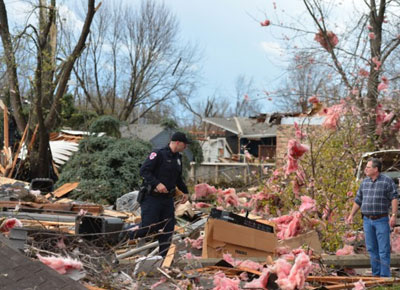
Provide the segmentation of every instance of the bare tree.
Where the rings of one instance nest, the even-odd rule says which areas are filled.
[[[287,70],[288,72],[288,77],[278,90],[274,93],[274,97],[278,102],[279,107],[288,112],[299,112],[308,113],[312,106],[308,100],[310,97],[315,96],[327,105],[338,102],[341,98],[339,80],[333,78],[334,72],[325,66],[321,65],[321,60],[315,59],[312,53],[303,51],[295,55]]]
[[[257,98],[255,98],[255,91],[253,81],[253,79],[248,79],[243,75],[239,75],[236,79],[234,84],[235,90],[235,94],[236,102],[232,110],[232,115],[237,116],[250,116],[248,115],[259,113],[259,107]]]
[[[303,16],[296,25],[277,25],[289,29],[294,33],[290,40],[297,52],[302,49],[317,55],[324,56],[325,60],[324,64],[333,69],[336,76],[341,80],[339,84],[347,91],[342,97],[350,100],[351,104],[356,106],[361,114],[360,124],[367,139],[370,143],[379,146],[381,137],[377,132],[377,105],[386,97],[385,92],[380,84],[388,85],[388,80],[394,80],[395,76],[388,76],[387,64],[398,57],[398,53],[400,25],[399,17],[397,12],[400,7],[400,1],[380,0],[365,0],[363,5],[354,6],[348,23],[344,23],[343,16],[340,20],[341,24],[335,26],[332,14],[336,11],[343,15],[343,8],[338,1],[314,0],[302,0],[309,18]],[[312,28],[310,28],[308,19],[312,21]]]
[[[3,0],[0,0],[0,30],[7,68],[8,83],[13,114],[20,132],[24,131],[28,125],[28,136],[32,137],[36,126],[38,126],[37,134],[29,158],[31,177],[48,177],[51,164],[49,146],[49,134],[55,125],[61,98],[65,93],[67,88],[67,83],[76,60],[85,48],[85,44],[95,12],[95,0],[88,0],[87,9],[85,19],[79,38],[70,54],[63,60],[57,61],[57,25],[56,0],[39,0],[34,10],[38,18],[38,25],[28,24],[18,36],[27,38],[32,45],[35,55],[35,68],[31,67],[30,89],[31,101],[28,119],[24,114],[21,100],[20,81],[18,73],[19,60],[16,56],[18,37],[14,37],[10,30],[7,11]]]
[[[178,93],[185,94],[187,98],[194,84],[195,72],[194,66],[195,58],[195,49],[189,45],[183,47],[179,45],[177,20],[164,4],[160,4],[153,0],[141,2],[140,8],[135,11],[133,5],[124,6],[120,3],[112,5],[110,2],[107,9],[103,9],[94,24],[89,47],[76,67],[75,74],[84,95],[95,111],[99,114],[112,114],[121,120],[133,123],[160,104],[174,99]]]

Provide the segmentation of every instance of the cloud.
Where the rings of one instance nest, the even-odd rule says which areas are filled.
[[[23,1],[5,1],[6,8],[8,16],[9,25],[12,27],[17,26],[21,26],[23,27],[27,21],[27,17],[31,15],[34,8],[31,4]],[[33,24],[32,22],[32,18],[30,18],[28,22],[29,24]]]
[[[75,33],[80,33],[81,30],[84,24],[84,21],[69,7],[65,5],[62,4],[58,6],[59,16],[60,14],[61,19],[64,23],[64,25],[68,25]],[[84,13],[82,13],[84,18]]]
[[[263,41],[260,43],[263,50],[269,55],[280,56],[284,56],[285,54],[285,50],[282,48],[281,48],[280,44],[276,42],[271,42]]]

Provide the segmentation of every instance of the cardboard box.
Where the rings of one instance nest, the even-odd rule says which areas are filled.
[[[271,233],[240,225],[218,219],[209,218],[205,226],[205,236],[203,242],[202,258],[222,258],[224,253],[230,253],[234,258],[245,257],[266,257],[273,254],[277,245],[277,239],[275,233]]]
[[[299,235],[295,237],[284,240],[280,240],[278,243],[278,247],[285,246],[291,249],[296,249],[303,246],[304,245],[313,249],[316,254],[320,254],[322,253],[322,249],[318,234],[316,231],[312,230],[304,234]]]

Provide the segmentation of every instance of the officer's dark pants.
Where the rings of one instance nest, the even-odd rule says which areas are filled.
[[[130,237],[131,239],[143,237],[156,233],[160,230],[163,231],[157,235],[157,237],[159,244],[159,252],[161,256],[165,257],[170,246],[175,224],[174,202],[172,197],[162,196],[155,196],[147,194],[144,198],[141,204],[141,218],[142,220],[139,229],[130,233]]]

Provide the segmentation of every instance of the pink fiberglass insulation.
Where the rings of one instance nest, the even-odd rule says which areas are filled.
[[[284,240],[295,236],[300,232],[301,228],[301,218],[302,216],[300,212],[295,212],[290,216],[293,218],[287,219],[290,222],[286,223],[279,223],[278,224],[276,220],[272,220],[276,223],[277,231],[277,235],[278,239]]]
[[[186,246],[190,245],[193,248],[198,249],[202,249],[203,242],[203,238],[201,235],[199,238],[195,239],[185,238],[185,242]]]
[[[53,256],[49,257],[44,257],[38,254],[37,255],[37,256],[41,262],[45,264],[56,271],[61,274],[65,274],[68,270],[73,269],[80,270],[84,267],[80,261],[73,259],[69,257],[64,258],[62,257],[57,257]]]
[[[262,264],[249,260],[244,260],[234,259],[231,254],[223,254],[223,259],[230,264],[235,267],[240,267],[247,268],[258,271],[264,268]]]
[[[316,211],[316,201],[310,197],[308,196],[301,196],[301,199],[302,203],[299,209],[300,212],[311,211]]]
[[[270,271],[268,268],[264,268],[261,275],[258,279],[254,279],[254,280],[250,282],[245,284],[244,288],[249,288],[264,289],[268,289],[267,286]]]
[[[362,280],[358,280],[360,281],[354,283],[354,288],[351,289],[353,290],[363,290],[367,289],[364,282]]]
[[[400,253],[400,227],[395,227],[391,235],[391,249],[393,253]]]
[[[153,284],[150,288],[150,289],[154,289],[167,281],[167,278],[164,276],[162,276],[159,281]]]
[[[339,256],[351,255],[355,254],[354,251],[354,247],[350,245],[345,245],[343,248],[336,251],[336,255]]]
[[[217,190],[216,190],[214,186],[211,186],[205,183],[200,183],[202,184],[197,184],[194,189],[195,191],[195,198],[198,199],[205,198],[216,193]]]
[[[196,209],[205,208],[211,207],[213,205],[203,202],[196,202],[198,203],[194,203],[194,206]]]
[[[310,260],[309,256],[302,252],[297,255],[296,259],[293,266],[289,263],[285,264],[284,262],[280,262],[282,266],[274,268],[278,277],[276,282],[282,290],[286,290],[303,289],[305,285],[306,278],[312,269],[312,264]],[[279,261],[284,259],[278,259]]]
[[[337,45],[339,41],[337,36],[334,32],[330,31],[326,31],[326,32],[325,36],[324,33],[320,30],[319,32],[315,34],[314,40],[320,43],[320,45],[328,51],[330,51]]]
[[[214,290],[237,290],[241,289],[239,287],[240,279],[236,278],[233,279],[227,278],[223,272],[219,271],[214,276]]]

